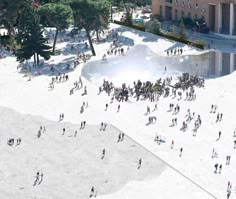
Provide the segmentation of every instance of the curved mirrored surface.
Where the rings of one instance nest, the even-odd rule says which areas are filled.
[[[112,57],[108,56],[107,60],[105,61],[100,60],[87,63],[82,70],[82,76],[89,80],[94,82],[98,81],[99,82],[105,79],[112,81],[115,83],[131,83],[136,80],[147,81],[145,80],[154,81],[161,77],[168,75],[179,75],[184,72],[188,72],[192,75],[198,75],[207,78],[213,78],[221,76],[226,75],[234,71],[236,67],[236,54],[230,53],[223,53],[214,51],[205,53],[198,55],[186,55],[170,56],[168,57],[159,55],[150,50],[147,46],[143,45],[136,45],[129,50],[125,56],[117,55]]]

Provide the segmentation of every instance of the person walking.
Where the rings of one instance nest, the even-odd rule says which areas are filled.
[[[104,159],[105,155],[105,149],[102,150],[102,155],[101,159]]]
[[[142,164],[142,159],[140,157],[138,164],[138,169],[140,169]]]
[[[178,156],[182,157],[183,148],[181,146],[180,151],[180,155]]]
[[[215,166],[215,173],[217,173],[218,167],[218,163],[216,163]]]
[[[171,145],[171,149],[173,149],[174,145],[174,140],[172,140]]]
[[[218,141],[221,137],[221,131],[219,131],[218,135],[219,135],[218,139],[215,141]]]
[[[108,104],[106,104],[105,106],[105,110],[106,112],[108,108]]]
[[[35,186],[39,180],[39,171],[38,173],[37,171],[36,176],[33,186]]]
[[[90,196],[90,198],[94,196],[95,190],[94,186],[92,186]]]
[[[120,110],[120,103],[118,106],[117,112],[121,111]]]
[[[221,174],[222,168],[222,164],[220,164],[219,169],[219,174]]]

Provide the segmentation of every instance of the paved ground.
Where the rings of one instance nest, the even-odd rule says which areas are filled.
[[[95,186],[95,195],[101,198],[110,198],[123,199],[125,195],[130,198],[148,198],[152,199],[156,198],[156,194],[163,196],[162,198],[173,198],[175,193],[182,198],[189,196],[194,199],[200,198],[205,199],[215,198],[205,190],[180,173],[165,162],[157,157],[138,143],[129,137],[125,135],[123,142],[117,142],[120,131],[112,125],[108,125],[105,131],[100,131],[100,125],[87,125],[84,129],[80,130],[80,125],[76,124],[53,121],[50,121],[38,116],[24,115],[16,112],[8,108],[0,107],[1,114],[0,115],[0,149],[3,153],[0,153],[0,175],[1,179],[0,186],[0,198],[14,198],[23,199],[27,198],[42,199],[50,199],[54,198],[63,199],[67,198],[74,199],[85,199],[89,198],[91,187]],[[41,137],[37,139],[37,133],[41,124],[46,126],[46,131],[42,133]],[[15,142],[12,146],[7,145],[7,140],[12,139],[13,137]],[[33,186],[38,171],[40,175],[39,181]],[[138,170],[138,163],[140,158],[142,158],[142,165]],[[106,150],[104,158],[102,160],[102,149]],[[21,137],[21,143],[17,145],[16,140]],[[62,128],[66,128],[66,133],[62,135]],[[103,196],[116,192],[114,196],[113,195]],[[74,137],[76,129],[78,133],[76,137]],[[127,187],[121,192],[122,187]],[[128,187],[124,186],[128,183]]]
[[[189,39],[193,41],[199,40],[203,40],[207,45],[207,47],[211,49],[215,49],[222,52],[235,53],[236,53],[236,35],[235,38],[227,38],[214,33],[205,34],[194,31],[186,31],[186,33]],[[170,31],[171,29],[176,32],[178,32],[178,27],[174,26],[174,27],[168,23],[162,23],[162,30],[166,32]]]
[[[79,125],[69,123],[50,121],[40,117],[28,115],[23,115],[7,108],[0,107],[1,114],[0,115],[0,149],[3,153],[0,153],[0,175],[1,179],[0,188],[0,198],[37,198],[41,199],[62,198],[68,198],[73,199],[77,198],[84,199],[89,197],[91,187],[94,186],[98,196],[117,191],[130,181],[141,181],[151,179],[160,175],[167,167],[164,163],[157,159],[153,154],[142,147],[125,135],[123,142],[117,142],[120,131],[110,125],[107,126],[106,131],[100,131],[100,125],[88,125],[81,131]],[[33,186],[37,171],[44,174],[43,180],[40,185]],[[36,138],[40,125],[46,126],[46,132],[42,134],[40,138]],[[7,146],[7,139],[15,138],[13,146]],[[138,163],[140,158],[142,158],[142,167],[138,169]],[[21,144],[16,146],[16,140],[21,138]],[[105,157],[101,160],[103,148],[105,151]],[[62,135],[62,128],[66,128],[66,133]],[[76,137],[74,137],[76,129],[78,133]]]

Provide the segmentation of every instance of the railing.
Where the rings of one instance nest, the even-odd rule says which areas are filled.
[[[230,33],[229,30],[225,30],[224,28],[220,28],[219,31],[220,34],[229,34]]]

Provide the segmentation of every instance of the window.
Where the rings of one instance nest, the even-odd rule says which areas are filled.
[[[182,18],[186,17],[185,16],[183,9],[181,13]]]
[[[186,6],[185,5],[185,0],[182,0],[182,7]]]
[[[195,10],[198,10],[198,3],[196,3],[195,6]]]
[[[162,16],[162,11],[163,13],[162,9],[162,6],[160,6],[160,16]]]
[[[178,5],[178,0],[175,0],[175,4]]]
[[[202,4],[202,12],[206,12],[206,5],[204,4]]]
[[[177,22],[178,18],[178,11],[179,10],[175,9],[175,19]]]
[[[196,13],[194,17],[196,20],[198,17]]]
[[[191,18],[191,14],[192,13],[188,12],[188,18]]]
[[[188,6],[191,10],[192,7],[192,3],[191,0],[188,0]]]

